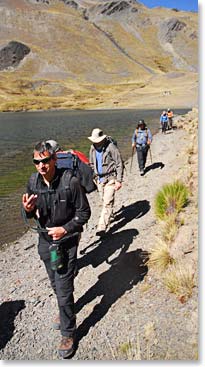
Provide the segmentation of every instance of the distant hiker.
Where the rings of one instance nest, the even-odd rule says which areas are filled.
[[[137,154],[138,163],[140,172],[140,175],[143,176],[146,162],[147,156],[148,151],[152,142],[152,135],[150,130],[146,125],[143,119],[140,119],[132,137],[132,149],[136,148]]]
[[[33,162],[38,173],[33,173],[28,182],[26,194],[22,195],[22,204],[27,218],[37,217],[39,237],[38,252],[42,261],[43,261],[58,302],[59,314],[54,321],[53,328],[61,330],[62,339],[58,349],[60,357],[66,358],[74,352],[75,346],[76,318],[74,307],[74,274],[77,258],[77,248],[79,235],[83,230],[83,225],[89,220],[91,212],[89,204],[85,193],[80,184],[78,179],[72,175],[70,170],[56,168],[56,152],[49,143],[42,141],[35,145],[33,153]]]
[[[94,128],[92,134],[87,138],[93,143],[90,149],[89,156],[90,164],[94,171],[98,191],[103,202],[103,206],[98,224],[97,229],[96,235],[101,236],[109,229],[110,223],[111,218],[113,214],[113,209],[115,196],[115,192],[120,189],[122,185],[123,173],[123,163],[120,152],[115,144],[111,140],[108,136],[104,134],[102,130],[98,128]]]
[[[56,164],[57,168],[66,168],[72,170],[73,173],[79,180],[86,193],[90,193],[97,189],[93,179],[93,175],[94,173],[92,168],[90,167],[88,158],[81,152],[76,150],[70,149],[66,151],[63,150],[58,143],[54,140],[47,140],[46,142],[50,144],[52,146],[56,153],[57,159]]]
[[[168,108],[167,110],[168,122],[168,129],[172,129],[173,117],[173,111]]]
[[[167,112],[165,111],[163,111],[160,117],[160,121],[162,130],[162,133],[166,133],[166,132],[168,125],[168,119]]]

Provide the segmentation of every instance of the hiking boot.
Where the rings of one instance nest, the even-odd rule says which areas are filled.
[[[52,328],[55,330],[60,330],[60,317],[58,314],[54,319],[52,324]]]
[[[58,348],[58,350],[59,356],[63,358],[67,358],[71,355],[72,355],[75,349],[74,346],[74,341],[73,337],[65,337],[63,336],[61,340],[61,342]]]

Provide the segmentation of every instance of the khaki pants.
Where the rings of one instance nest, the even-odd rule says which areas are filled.
[[[97,230],[105,230],[109,228],[110,224],[110,220],[113,213],[114,200],[115,196],[115,180],[113,179],[105,183],[97,183],[97,188],[103,203],[103,206],[98,224]]]

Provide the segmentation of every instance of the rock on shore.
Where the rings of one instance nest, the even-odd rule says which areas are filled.
[[[152,167],[149,155],[147,162],[147,172],[144,177],[140,176],[137,168],[136,157],[126,163],[126,168],[122,190],[116,193],[115,218],[111,225],[109,235],[104,239],[95,236],[95,232],[99,213],[99,200],[97,192],[90,194],[89,199],[92,211],[92,216],[82,235],[79,248],[79,273],[75,280],[75,294],[79,344],[73,360],[194,360],[198,359],[197,343],[198,331],[197,244],[197,161],[198,157],[197,136],[198,111],[194,109],[184,117],[174,118],[178,128],[163,134],[159,133],[154,138],[152,146]],[[21,239],[2,250],[0,260],[1,267],[0,330],[0,356],[2,360],[58,360],[57,348],[60,340],[60,332],[52,329],[52,320],[57,312],[56,300],[48,281],[44,267],[37,253],[37,234],[28,231]],[[147,254],[153,246],[160,233],[160,225],[156,219],[153,206],[155,196],[164,183],[171,183],[176,179],[182,180],[191,191],[189,205],[184,211],[184,225],[180,227],[173,249],[173,254],[192,266],[195,282],[192,295],[184,304],[162,284],[159,274],[145,265]]]

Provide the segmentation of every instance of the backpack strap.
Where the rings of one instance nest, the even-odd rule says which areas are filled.
[[[148,129],[149,128],[145,127],[146,133],[146,138],[148,138]],[[135,134],[137,138],[138,130],[140,129],[136,128],[135,133]]]
[[[39,172],[37,172],[32,174],[29,180],[29,183],[31,191],[35,194],[41,194],[49,192],[47,191],[49,190],[38,189],[37,184],[39,176]],[[74,175],[74,174],[73,170],[69,169],[65,169],[62,175],[62,188],[63,190],[67,190],[70,189],[70,183],[71,179]],[[50,189],[50,191],[54,191],[56,190]]]

